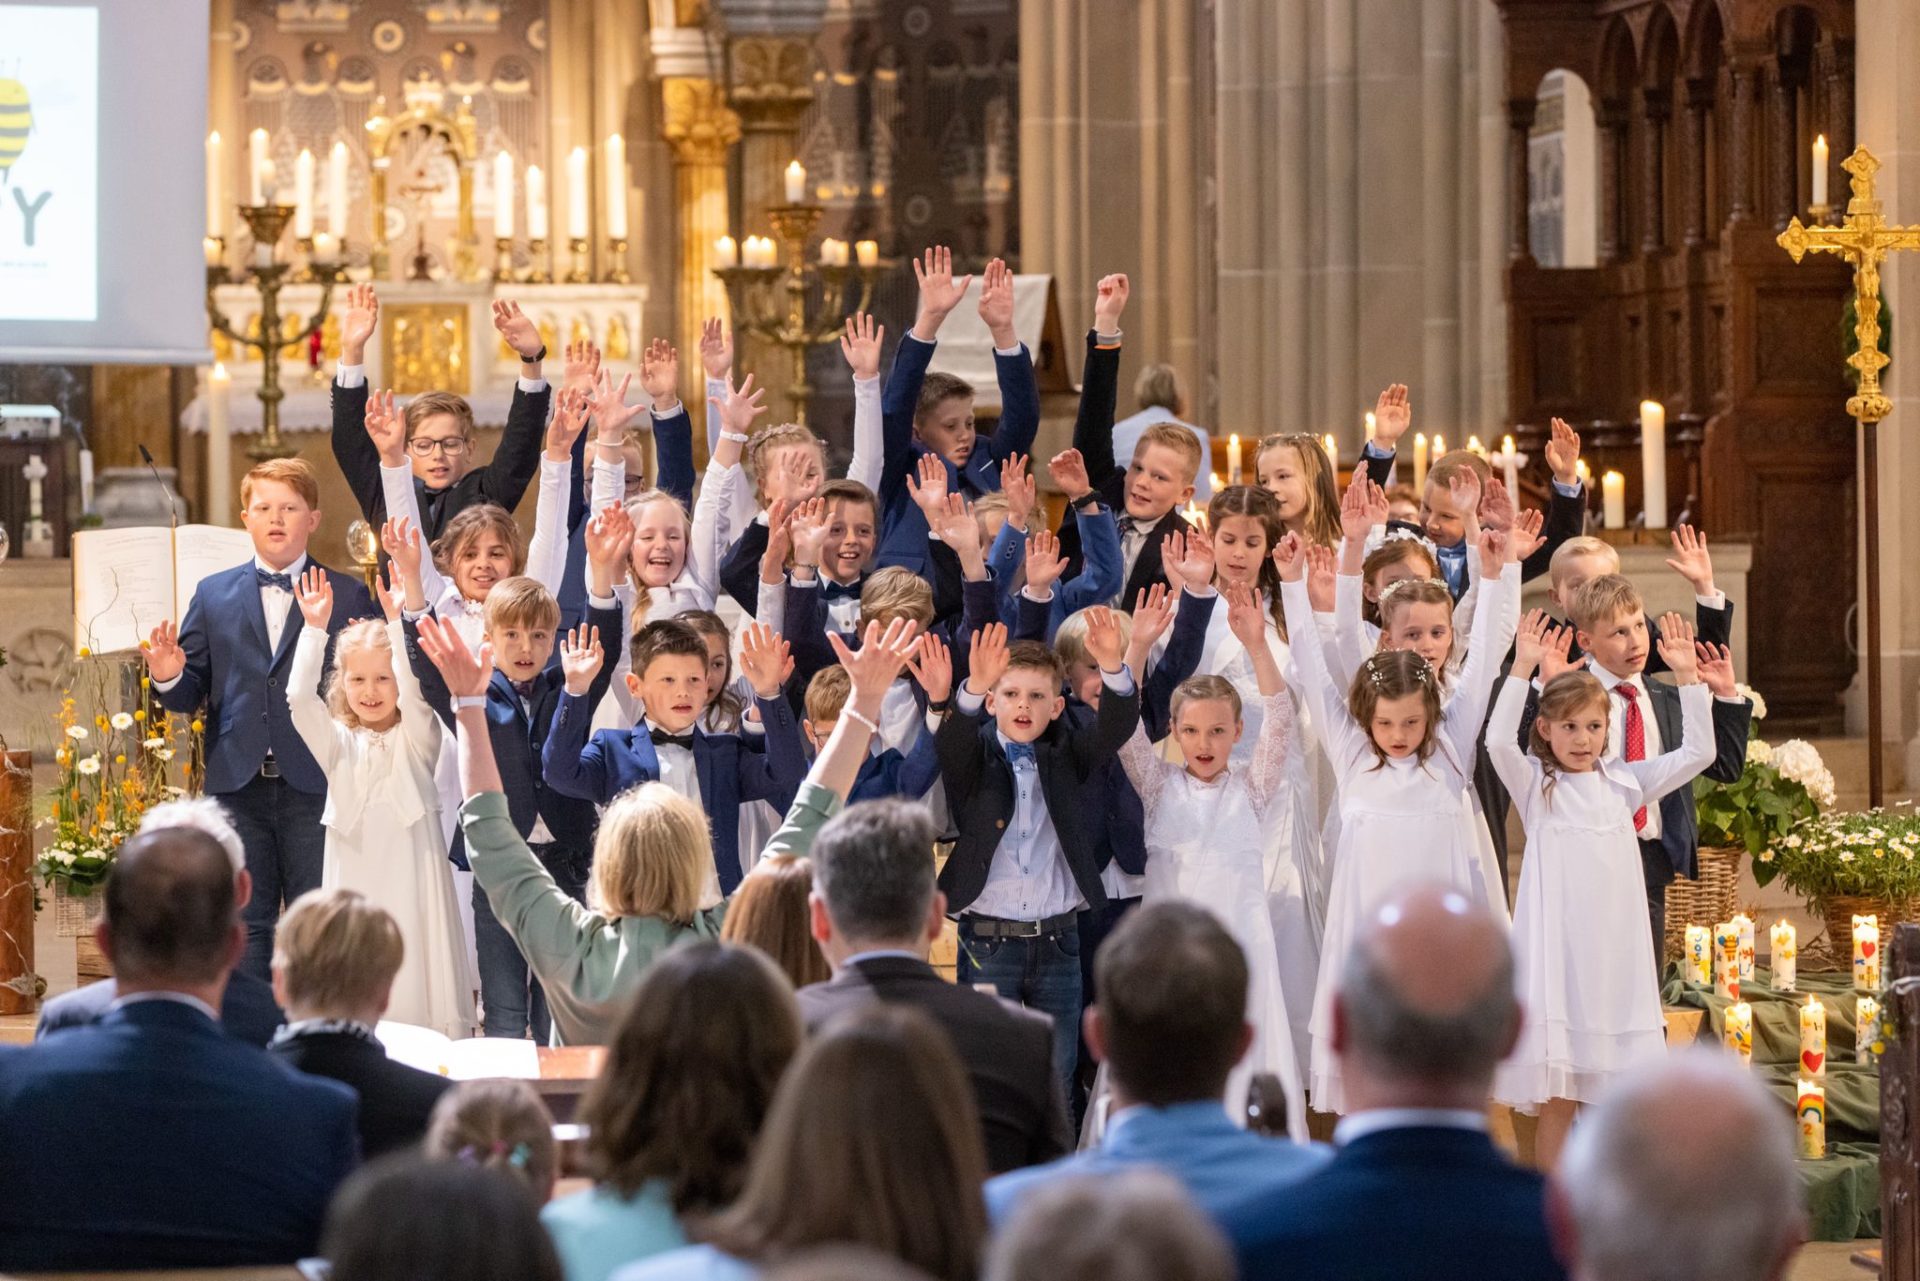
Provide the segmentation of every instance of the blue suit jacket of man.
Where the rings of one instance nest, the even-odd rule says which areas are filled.
[[[984,1189],[992,1224],[1002,1227],[1031,1193],[1067,1176],[1111,1174],[1141,1164],[1160,1168],[1178,1180],[1201,1210],[1218,1221],[1223,1210],[1252,1196],[1285,1196],[1283,1190],[1326,1166],[1332,1151],[1319,1145],[1306,1146],[1253,1134],[1234,1125],[1218,1101],[1210,1100],[1159,1107],[1135,1106],[1117,1115],[1098,1148],[989,1179]]]
[[[278,648],[271,651],[253,558],[201,581],[180,628],[179,643],[187,658],[180,680],[157,697],[168,710],[188,715],[205,705],[205,791],[216,796],[241,790],[257,775],[270,751],[286,783],[303,793],[318,794],[326,792],[327,778],[292,725],[285,684],[297,638],[304,625],[296,603],[290,601]],[[359,579],[308,560],[307,565],[324,570],[335,596],[327,631],[334,636],[351,621],[379,614]]]
[[[1488,1281],[1563,1281],[1564,1273],[1551,1248],[1544,1213],[1544,1183],[1540,1175],[1511,1163],[1482,1131],[1428,1125],[1375,1131],[1339,1146],[1323,1170],[1277,1193],[1255,1192],[1218,1215],[1237,1253],[1241,1281]]]
[[[244,1042],[265,1048],[286,1020],[269,982],[236,969],[230,975],[221,1004],[221,1025],[228,1034]],[[73,990],[42,1004],[35,1032],[36,1039],[59,1032],[95,1024],[109,1012],[118,995],[116,980],[108,978]]]
[[[152,999],[121,1005],[93,1026],[72,1029],[25,1047],[0,1048],[0,1270],[24,1272],[285,1264],[314,1253],[329,1199],[358,1159],[355,1094],[338,1082],[302,1075],[226,1034],[200,1010],[174,1000]]]

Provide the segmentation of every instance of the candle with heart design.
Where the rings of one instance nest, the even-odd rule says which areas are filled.
[[[1796,1110],[1799,1132],[1799,1156],[1804,1159],[1821,1160],[1825,1154],[1826,1098],[1823,1085],[1801,1077],[1797,1083],[1797,1105]]]
[[[1714,990],[1716,995],[1729,1000],[1738,1000],[1740,995],[1739,953],[1739,931],[1731,922],[1720,922],[1714,926]]]
[[[1751,1007],[1746,1003],[1737,1001],[1726,1008],[1723,1021],[1723,1043],[1726,1049],[1735,1054],[1741,1066],[1751,1068],[1753,1043]]]
[[[1687,925],[1686,930],[1686,971],[1688,980],[1703,985],[1713,982],[1713,964],[1712,933],[1707,926]]]
[[[1861,995],[1856,998],[1855,1062],[1859,1064],[1870,1064],[1879,1052],[1880,1032],[1880,1008],[1877,999],[1871,996]]]
[[[1880,939],[1877,916],[1871,914],[1853,916],[1853,948],[1852,961],[1855,990],[1872,992],[1879,990],[1881,965],[1879,951]]]
[[[1800,1009],[1800,1075],[1818,1080],[1824,1078],[1828,1044],[1826,1010],[1817,997],[1809,996],[1808,1003]]]
[[[1797,980],[1797,941],[1795,928],[1788,921],[1781,920],[1770,930],[1770,971],[1774,990],[1781,992],[1790,992],[1796,990]]]

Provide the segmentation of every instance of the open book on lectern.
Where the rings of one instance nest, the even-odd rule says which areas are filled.
[[[72,544],[75,646],[100,654],[136,650],[163,621],[181,622],[199,584],[211,575],[248,561],[255,551],[247,530],[205,525],[183,525],[81,530],[73,533]]]

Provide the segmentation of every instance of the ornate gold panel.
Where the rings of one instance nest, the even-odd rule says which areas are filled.
[[[467,361],[468,315],[464,304],[390,304],[384,307],[384,363],[391,389],[400,394],[414,394],[441,389],[463,395],[470,394],[471,372]]]

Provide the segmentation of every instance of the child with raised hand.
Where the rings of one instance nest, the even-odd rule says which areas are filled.
[[[504,342],[521,356],[520,373],[502,437],[489,464],[474,466],[474,419],[468,401],[450,392],[429,392],[408,402],[400,439],[412,502],[411,512],[396,509],[379,469],[386,461],[363,429],[368,396],[364,350],[377,329],[379,301],[371,284],[350,287],[341,328],[341,352],[332,391],[332,449],[365,518],[377,527],[390,516],[409,518],[428,543],[437,541],[455,515],[475,505],[489,504],[513,511],[538,467],[541,432],[547,420],[552,393],[541,371],[547,353],[534,322],[511,300],[493,302],[493,321]]]
[[[1111,509],[1101,504],[1089,478],[1085,462],[1078,450],[1069,449],[1048,460],[1048,472],[1072,509],[1082,555],[1078,574],[1061,581],[1070,561],[1057,536],[1042,530],[1024,541],[1026,555],[1015,559],[1014,568],[1024,564],[1027,575],[1016,600],[1046,607],[1045,640],[1071,615],[1091,605],[1112,602],[1121,594],[1123,565],[1119,529]],[[1013,575],[1005,575],[1002,621],[1013,622],[1022,607],[1015,600]],[[1003,575],[997,540],[991,561],[998,582]]]
[[[1732,687],[1731,662],[1725,651],[1695,645],[1692,628],[1676,613],[1662,617],[1660,648],[1678,687],[1682,734],[1667,752],[1627,761],[1608,753],[1613,698],[1592,673],[1566,669],[1545,682],[1523,751],[1519,743],[1532,675],[1549,653],[1564,655],[1569,636],[1536,610],[1519,629],[1514,660],[1487,727],[1486,747],[1526,826],[1526,845],[1512,927],[1515,969],[1524,1022],[1518,1043],[1497,1073],[1494,1096],[1519,1110],[1539,1113],[1538,1163],[1552,1169],[1579,1105],[1598,1101],[1617,1078],[1667,1053],[1655,957],[1640,931],[1646,907],[1636,817],[1691,782],[1715,757],[1713,702],[1707,677]]]
[[[1485,904],[1490,900],[1472,814],[1461,797],[1472,780],[1476,749],[1490,691],[1518,618],[1519,569],[1509,553],[1525,550],[1523,541],[1485,530],[1481,546],[1482,604],[1460,680],[1444,709],[1439,676],[1423,657],[1410,649],[1376,652],[1361,665],[1343,699],[1331,671],[1306,591],[1307,550],[1297,533],[1286,535],[1275,552],[1300,693],[1315,720],[1338,783],[1339,829],[1326,908],[1322,956],[1344,958],[1360,920],[1397,887],[1420,880],[1449,885]],[[1345,1103],[1332,1046],[1332,1010],[1337,964],[1320,968],[1311,1018],[1310,1073],[1315,1108],[1338,1113]]]
[[[1442,576],[1457,599],[1468,587],[1467,563],[1475,541],[1472,533],[1478,524],[1502,530],[1509,524],[1515,496],[1506,494],[1485,460],[1463,448],[1445,453],[1429,471],[1421,500],[1421,520],[1439,555]],[[1580,438],[1566,422],[1555,417],[1544,453],[1552,474],[1550,506],[1544,517],[1543,543],[1522,562],[1523,583],[1546,573],[1556,548],[1582,532],[1586,515],[1584,489],[1578,473]]]
[[[359,891],[393,915],[401,930],[406,950],[389,999],[388,1016],[456,1037],[470,1036],[476,1023],[464,932],[446,856],[435,770],[442,742],[440,727],[405,659],[405,634],[390,587],[377,592],[386,619],[357,621],[339,634],[323,697],[317,690],[326,661],[334,593],[323,572],[309,569],[297,583],[297,601],[305,624],[296,643],[285,696],[293,725],[328,777],[328,800],[321,821],[327,831],[322,888],[345,887]]]
[[[1228,1080],[1227,1099],[1241,1099],[1254,1072],[1274,1072],[1286,1087],[1288,1128],[1296,1141],[1306,1142],[1306,1113],[1280,972],[1279,953],[1266,901],[1265,828],[1268,809],[1283,797],[1286,757],[1295,749],[1292,702],[1277,662],[1264,641],[1266,621],[1249,588],[1233,587],[1226,592],[1229,623],[1252,657],[1265,713],[1248,768],[1231,768],[1233,749],[1243,735],[1241,696],[1220,677],[1191,677],[1175,690],[1172,703],[1173,731],[1185,764],[1170,763],[1155,753],[1144,727],[1137,727],[1119,757],[1144,806],[1148,855],[1143,900],[1149,902],[1184,898],[1200,903],[1219,916],[1246,954],[1249,971],[1247,1019],[1254,1029],[1253,1043]]]
[[[892,797],[918,800],[926,797],[940,775],[933,733],[922,733],[906,754],[882,742],[873,729],[872,748],[846,796],[848,803]],[[845,665],[838,663],[817,672],[806,689],[804,730],[810,749],[816,756],[825,750],[855,694],[851,673]],[[953,674],[950,649],[938,636],[921,635],[907,664],[930,701],[945,704],[950,696]],[[868,718],[879,726],[885,695],[884,689]],[[911,630],[913,625],[908,619],[894,622]]]
[[[1694,591],[1697,635],[1702,643],[1725,646],[1731,639],[1733,605],[1715,585],[1712,560],[1706,535],[1684,524],[1669,532],[1674,552],[1665,563],[1688,582]],[[1602,539],[1584,535],[1563,542],[1550,559],[1548,597],[1563,619],[1567,617],[1574,596],[1586,582],[1602,576],[1621,574],[1619,552]],[[1646,670],[1651,674],[1663,671],[1658,620],[1648,617],[1649,641]]]

